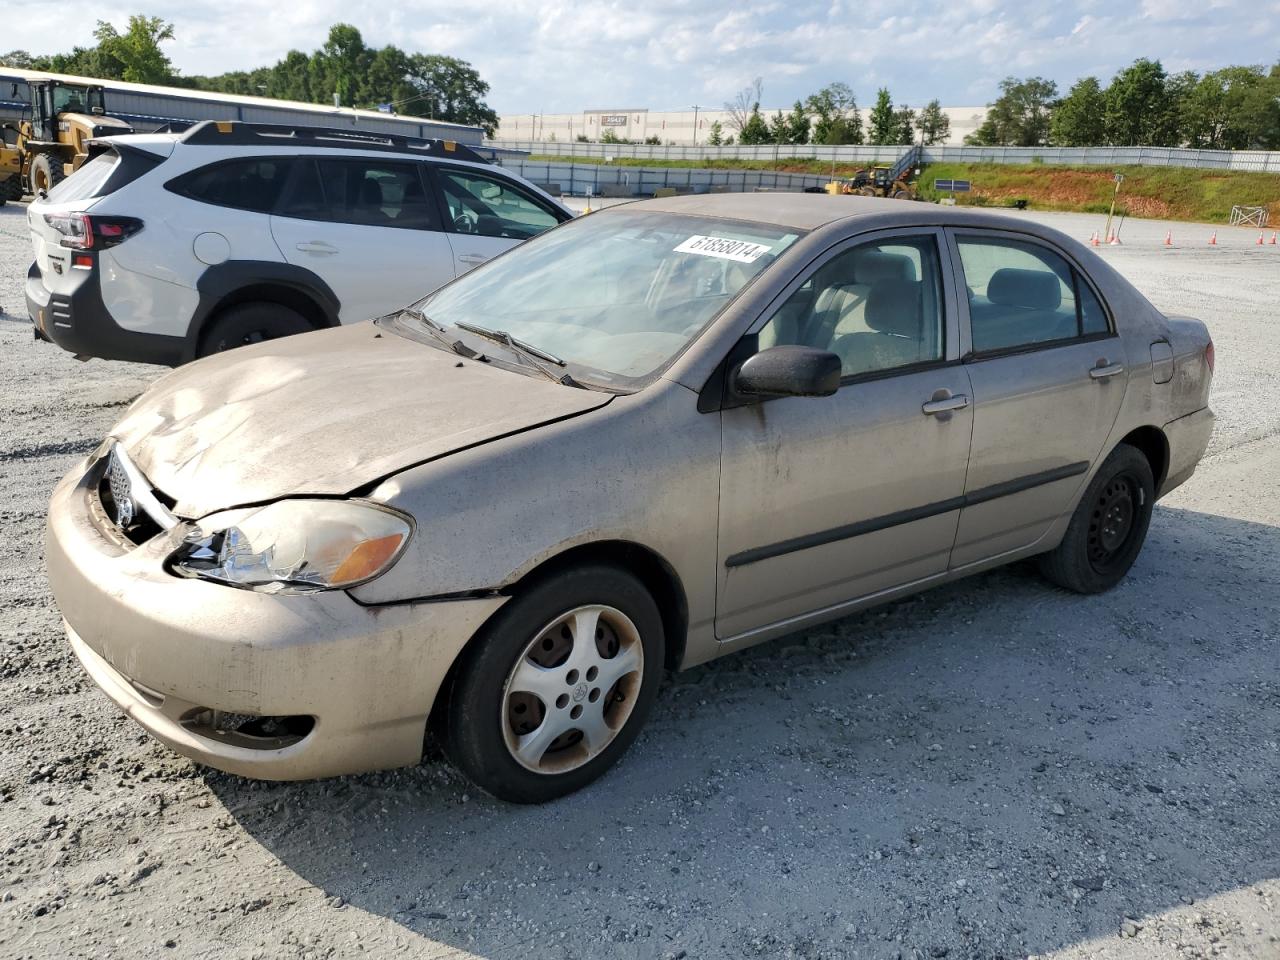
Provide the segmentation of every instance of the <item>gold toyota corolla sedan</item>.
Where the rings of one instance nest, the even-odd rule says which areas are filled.
[[[544,801],[586,785],[620,759],[650,711],[664,668],[678,669],[1009,561],[1038,555],[1050,581],[1085,594],[1108,589],[1124,576],[1142,547],[1155,500],[1191,476],[1209,441],[1213,345],[1201,321],[1164,316],[1091,250],[1031,221],[936,206],[851,197],[763,194],[671,198],[626,205],[575,220],[512,250],[392,317],[240,348],[184,367],[160,379],[53,492],[47,535],[48,574],[75,653],[109,697],[158,739],[195,760],[246,776],[279,779],[317,777],[418,763],[428,727],[437,731],[453,761],[486,791],[515,802]]]

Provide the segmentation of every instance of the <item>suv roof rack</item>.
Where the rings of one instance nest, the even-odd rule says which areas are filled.
[[[417,155],[442,156],[468,162],[490,164],[489,160],[464,144],[451,140],[413,137],[354,129],[317,127],[300,125],[206,120],[192,126],[179,138],[182,143],[197,145],[231,145],[286,146],[293,143],[319,147],[334,147],[399,152]]]

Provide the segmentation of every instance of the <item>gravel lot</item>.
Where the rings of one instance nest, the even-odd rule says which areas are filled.
[[[264,957],[705,958],[1280,957],[1280,407],[1280,247],[1255,248],[1256,233],[1219,228],[1219,247],[1207,247],[1209,226],[1128,222],[1121,247],[1101,249],[1164,310],[1204,316],[1217,342],[1217,435],[1197,477],[1158,507],[1146,549],[1126,583],[1105,597],[1081,598],[1051,589],[1026,566],[1006,569],[779,641],[671,678],[646,731],[615,772],[581,794],[542,808],[511,808],[476,794],[436,755],[409,771],[288,785],[249,782],[200,768],[154,744],[86,680],[65,644],[43,574],[41,535],[48,490],[74,460],[93,448],[127,403],[162,371],[97,361],[85,364],[32,339],[20,292],[30,249],[21,205],[0,209],[0,388],[0,957]],[[1039,215],[1083,239],[1101,226],[1101,217]]]

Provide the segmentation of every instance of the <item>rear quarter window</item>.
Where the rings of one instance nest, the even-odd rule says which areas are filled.
[[[49,191],[48,200],[52,202],[71,202],[104,197],[132,182],[162,163],[162,158],[136,148],[119,151],[112,147],[99,154]]]
[[[260,213],[270,213],[276,205],[288,176],[292,160],[288,158],[266,157],[238,159],[211,164],[178,177],[166,184],[166,188],[173,192],[201,202]]]

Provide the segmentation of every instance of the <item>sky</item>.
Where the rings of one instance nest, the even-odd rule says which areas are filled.
[[[212,73],[272,64],[290,49],[315,50],[335,22],[352,22],[372,47],[393,43],[407,50],[454,55],[472,63],[492,86],[487,102],[500,113],[556,113],[598,108],[680,110],[696,105],[718,109],[757,77],[763,78],[765,107],[785,106],[834,80],[849,83],[865,107],[885,85],[897,103],[917,106],[937,97],[946,106],[975,106],[992,101],[1004,76],[1046,76],[1064,91],[1079,77],[1093,74],[1104,80],[1139,56],[1159,58],[1169,72],[1280,61],[1280,0],[949,0],[940,3],[917,0],[761,0],[749,4],[736,0],[571,0],[406,0],[378,5],[329,0],[298,0],[272,5],[233,0],[154,0],[141,11],[173,22],[177,39],[164,45],[173,64],[184,74]],[[38,0],[5,24],[0,48],[44,53],[91,45],[95,22],[104,18],[123,28],[126,16],[118,2]]]

